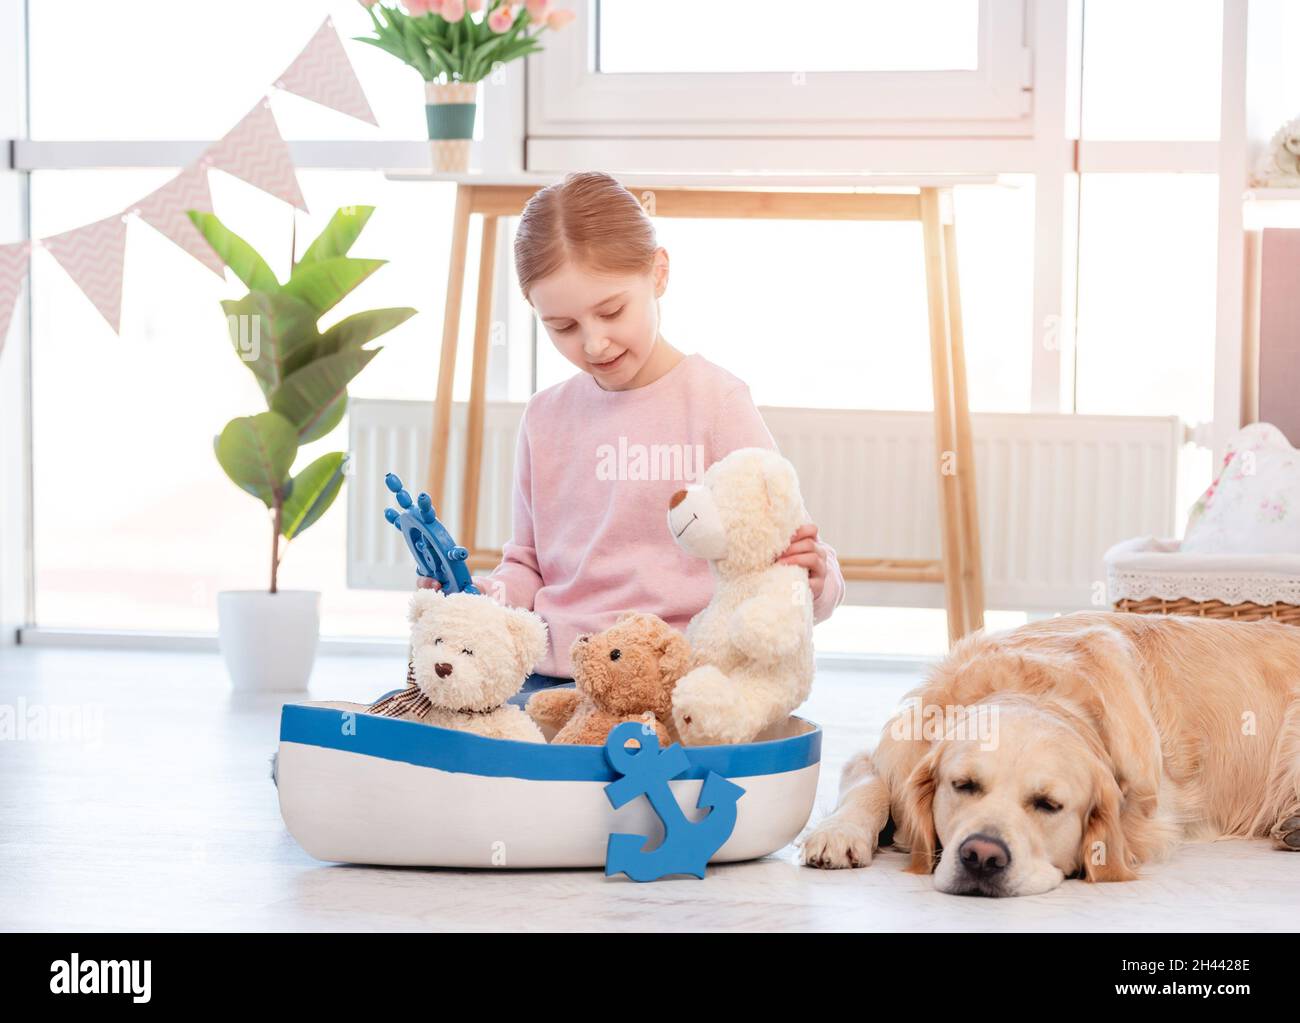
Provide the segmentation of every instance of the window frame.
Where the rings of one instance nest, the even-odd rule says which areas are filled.
[[[547,40],[548,59],[528,68],[528,139],[722,138],[759,135],[768,138],[965,135],[1026,136],[1032,133],[1032,63],[1026,39],[1026,0],[979,0],[979,67],[975,70],[787,73],[603,73],[596,71],[598,0],[577,3],[577,19],[569,29]],[[869,97],[874,117],[862,117],[864,97]],[[679,98],[689,92],[689,109]]]

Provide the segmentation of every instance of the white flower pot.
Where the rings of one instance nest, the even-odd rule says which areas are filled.
[[[218,594],[219,642],[235,691],[301,691],[307,688],[319,641],[319,611],[320,595],[319,591],[281,590],[273,594],[267,591],[223,591]]]

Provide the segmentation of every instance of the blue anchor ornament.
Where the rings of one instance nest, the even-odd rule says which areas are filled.
[[[421,492],[415,502],[404,488],[401,479],[392,473],[385,475],[385,485],[395,496],[401,512],[393,508],[385,508],[385,518],[400,531],[416,563],[418,575],[439,581],[443,594],[460,592],[475,594],[481,593],[472,583],[465,561],[469,553],[467,549],[456,544],[449,532],[437,518],[428,494]]]
[[[603,750],[613,770],[623,777],[605,786],[604,791],[615,810],[644,794],[663,824],[665,835],[659,846],[647,852],[641,851],[649,836],[611,832],[608,839],[605,876],[623,873],[636,882],[653,881],[670,874],[689,874],[704,879],[707,862],[730,837],[737,819],[737,802],[746,790],[713,771],[706,774],[696,806],[711,809],[703,821],[689,822],[674,797],[668,782],[687,771],[691,765],[680,743],[661,750],[656,734],[637,722],[625,722],[610,730]],[[641,748],[629,749],[625,744],[635,738]]]

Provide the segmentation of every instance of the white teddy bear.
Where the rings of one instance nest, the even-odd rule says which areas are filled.
[[[376,703],[369,712],[497,738],[544,743],[544,734],[521,708],[505,702],[518,691],[537,662],[545,655],[548,643],[546,622],[531,611],[508,607],[489,596],[424,589],[416,591],[410,605],[412,664],[407,689]]]
[[[1258,187],[1269,187],[1292,188],[1300,186],[1300,116],[1281,126],[1271,139],[1266,151],[1262,153],[1253,176],[1253,184]]]
[[[808,521],[794,467],[777,452],[761,448],[743,448],[732,452],[708,468],[700,483],[673,494],[668,514],[668,525],[682,550],[710,561],[717,587],[710,603],[690,621],[685,634],[692,650],[691,670],[676,683],[672,718],[685,745],[748,742],[782,721],[809,696],[814,673],[812,598],[806,568],[774,562],[799,526]]]

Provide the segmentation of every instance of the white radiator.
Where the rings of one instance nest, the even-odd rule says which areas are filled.
[[[973,425],[986,596],[990,609],[1061,611],[1092,606],[1104,577],[1102,555],[1113,542],[1138,535],[1173,536],[1178,453],[1184,433],[1178,418],[1032,414],[974,414]],[[930,413],[764,407],[761,411],[783,454],[797,467],[806,503],[823,538],[842,557],[936,558],[940,550],[932,422]],[[400,535],[382,516],[390,498],[382,483],[385,472],[396,472],[414,493],[424,483],[432,410],[429,402],[352,399],[349,410],[351,470],[348,486],[348,584],[355,588],[410,589],[413,567]],[[514,449],[523,403],[487,403],[478,532],[479,546],[497,549],[509,538]],[[850,581],[846,601],[865,604],[942,607],[944,594],[939,584]],[[460,534],[460,505],[467,404],[454,405],[446,492],[438,514],[454,536]]]

